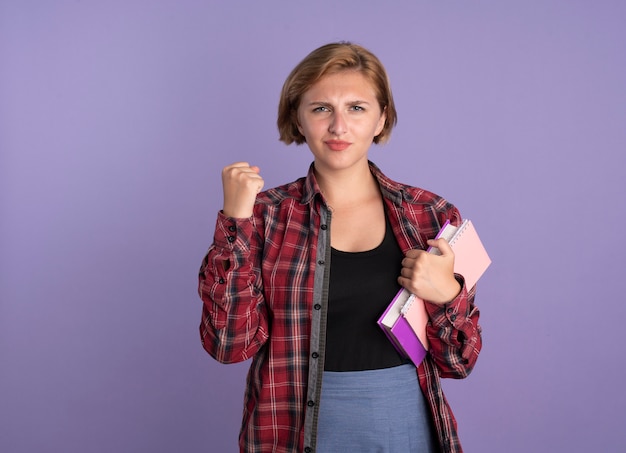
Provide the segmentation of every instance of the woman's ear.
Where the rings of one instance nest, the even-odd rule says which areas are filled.
[[[297,129],[300,134],[304,137],[303,126],[302,128],[301,123],[299,117],[298,111],[295,111],[293,115],[293,120]]]
[[[298,115],[298,112],[294,112],[296,113],[293,115],[295,124],[296,122],[296,127],[298,128],[298,132],[304,136],[304,131],[303,133],[302,125],[300,122],[300,115]]]
[[[386,105],[383,109],[377,125],[376,130],[375,137],[379,135],[380,135],[384,128],[386,122],[387,116],[387,107]]]

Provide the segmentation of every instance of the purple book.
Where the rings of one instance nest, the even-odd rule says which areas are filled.
[[[408,358],[417,366],[421,363],[427,352],[415,333],[405,318],[401,313],[402,308],[405,304],[411,295],[407,290],[401,289],[394,298],[377,322],[392,343],[401,355]]]

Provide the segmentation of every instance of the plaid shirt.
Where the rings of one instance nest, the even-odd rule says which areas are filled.
[[[210,355],[222,363],[234,363],[253,358],[248,375],[240,442],[241,452],[315,452],[318,406],[323,370],[330,255],[330,236],[331,214],[320,192],[311,167],[307,177],[258,194],[253,216],[248,219],[227,218],[219,212],[213,243],[201,266],[199,278],[199,293],[204,303],[200,331],[203,346]],[[440,377],[465,378],[472,370],[482,345],[478,321],[479,313],[473,304],[474,292],[468,292],[464,286],[455,300],[443,306],[426,303],[430,321],[427,331],[431,347],[430,353],[417,369],[420,386],[427,399],[443,453],[462,452],[457,433],[456,422],[442,391]],[[434,237],[447,219],[457,226],[462,219],[456,208],[442,198],[424,190],[397,183],[384,176],[374,164],[370,163],[371,171],[378,181],[395,237],[404,253],[411,249],[427,249],[426,240]]]

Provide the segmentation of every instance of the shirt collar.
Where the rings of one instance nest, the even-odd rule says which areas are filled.
[[[307,204],[311,202],[318,193],[321,197],[321,191],[315,177],[314,167],[314,163],[311,163],[306,177],[304,183],[302,196],[301,201],[302,204]]]

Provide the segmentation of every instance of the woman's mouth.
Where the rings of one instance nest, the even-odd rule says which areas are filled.
[[[338,140],[327,140],[329,141],[325,141],[325,143],[328,147],[329,148],[334,151],[341,151],[346,149],[352,144],[349,142]]]

